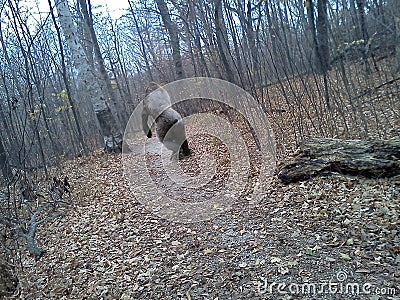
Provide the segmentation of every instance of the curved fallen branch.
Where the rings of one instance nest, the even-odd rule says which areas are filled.
[[[37,227],[41,224],[57,218],[64,215],[64,213],[62,212],[52,215],[46,217],[38,221],[36,218],[43,210],[50,207],[50,205],[45,206],[47,207],[42,207],[37,210],[31,215],[28,230],[23,230],[19,229],[17,230],[19,235],[26,239],[27,243],[27,248],[30,253],[35,256],[36,261],[40,259],[43,253],[43,250],[39,247],[37,245],[35,241],[35,237],[37,229]]]

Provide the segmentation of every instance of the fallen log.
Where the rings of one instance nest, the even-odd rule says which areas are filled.
[[[400,175],[400,139],[382,140],[367,141],[365,140],[347,140],[328,138],[314,138],[301,144],[293,157],[278,166],[278,176],[283,182],[288,183],[309,179],[316,176],[329,174],[333,172],[338,172],[343,174],[358,175],[372,178],[389,177]]]

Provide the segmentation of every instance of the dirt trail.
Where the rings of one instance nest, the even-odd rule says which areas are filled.
[[[257,206],[249,206],[246,198],[237,199],[231,210],[209,221],[189,224],[172,223],[149,212],[140,202],[139,198],[133,198],[121,171],[121,156],[98,152],[88,158],[78,158],[67,166],[74,189],[74,205],[65,217],[54,222],[47,232],[40,231],[37,238],[46,252],[42,260],[37,262],[27,256],[23,259],[25,267],[20,276],[22,299],[81,299],[85,298],[108,299],[355,299],[349,293],[326,290],[326,282],[365,284],[369,283],[375,288],[393,289],[399,294],[399,199],[399,188],[389,180],[374,181],[342,176],[326,178],[285,186],[276,180]],[[160,163],[154,155],[158,146],[153,144],[148,148],[150,168],[155,172],[159,172]],[[182,197],[170,184],[166,177],[158,182],[174,196]],[[317,291],[301,291],[311,284],[324,289],[324,295]],[[357,299],[390,299],[376,297],[376,289],[370,295],[358,295]],[[190,158],[181,164],[187,172],[191,163]],[[199,149],[194,145],[194,159],[198,158]],[[285,284],[280,288],[285,294],[278,291],[278,283]],[[192,171],[196,174],[198,166],[194,166]]]

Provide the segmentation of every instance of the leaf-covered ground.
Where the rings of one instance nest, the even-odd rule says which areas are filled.
[[[208,221],[186,224],[175,223],[158,217],[146,209],[140,197],[133,197],[123,173],[121,155],[98,152],[66,162],[63,169],[73,187],[74,200],[65,216],[39,228],[36,240],[46,253],[38,263],[27,255],[22,256],[23,269],[19,270],[19,288],[14,298],[33,299],[207,299],[213,300],[242,299],[400,299],[400,179],[369,179],[338,174],[284,186],[275,176],[263,193],[262,199],[255,204],[249,200],[259,172],[259,153],[249,130],[239,126],[250,156],[249,180],[245,190],[229,210]],[[216,175],[204,191],[183,192],[174,185],[162,169],[158,156],[148,152],[146,157],[150,175],[156,184],[170,197],[174,197],[186,204],[196,200],[197,196],[212,196],[224,187],[228,178],[230,157],[224,144],[211,136],[197,135],[195,131],[188,127],[189,141],[194,155],[179,162],[182,171],[191,176],[198,175],[205,166],[201,164],[201,154],[208,153],[214,155]],[[271,117],[280,158],[286,158],[296,147],[293,113],[288,106],[280,111],[283,102],[278,93],[271,108],[277,108],[277,113]],[[380,102],[366,98],[365,104],[383,105],[379,109],[384,115],[387,137],[399,136],[398,96],[377,98]],[[358,136],[357,129],[361,124],[352,121],[349,107],[349,129],[345,135],[337,128],[339,138],[382,138],[376,131],[375,117],[367,115],[368,136]],[[321,117],[319,107],[305,111],[313,118]],[[313,137],[321,134],[310,125],[308,134]],[[303,106],[313,108],[312,104],[303,102]],[[329,121],[337,116],[324,116]]]
[[[18,275],[20,280],[19,297],[25,299],[279,299],[399,299],[400,289],[400,223],[399,219],[400,197],[399,182],[393,179],[374,180],[338,175],[285,186],[275,178],[258,205],[250,205],[245,197],[238,199],[230,211],[209,221],[189,224],[175,223],[159,218],[150,212],[136,199],[132,197],[122,171],[121,155],[106,154],[99,151],[92,155],[67,162],[65,170],[73,187],[74,201],[65,217],[56,220],[38,232],[37,239],[46,252],[39,262],[28,256],[22,258],[24,267]],[[190,159],[182,161],[182,169],[190,170],[190,161],[196,161],[202,144],[191,143],[195,153]],[[193,164],[194,172],[200,166]],[[359,289],[359,295],[351,294]]]

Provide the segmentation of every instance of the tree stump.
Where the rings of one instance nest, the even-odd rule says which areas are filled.
[[[296,152],[293,158],[281,164],[278,168],[278,177],[285,183],[294,182],[311,178],[316,176],[333,172],[338,172],[343,174],[360,175],[371,178],[390,177],[400,175],[400,139],[382,140],[369,141],[363,140],[347,140],[328,138],[315,138],[302,143],[300,147]]]

